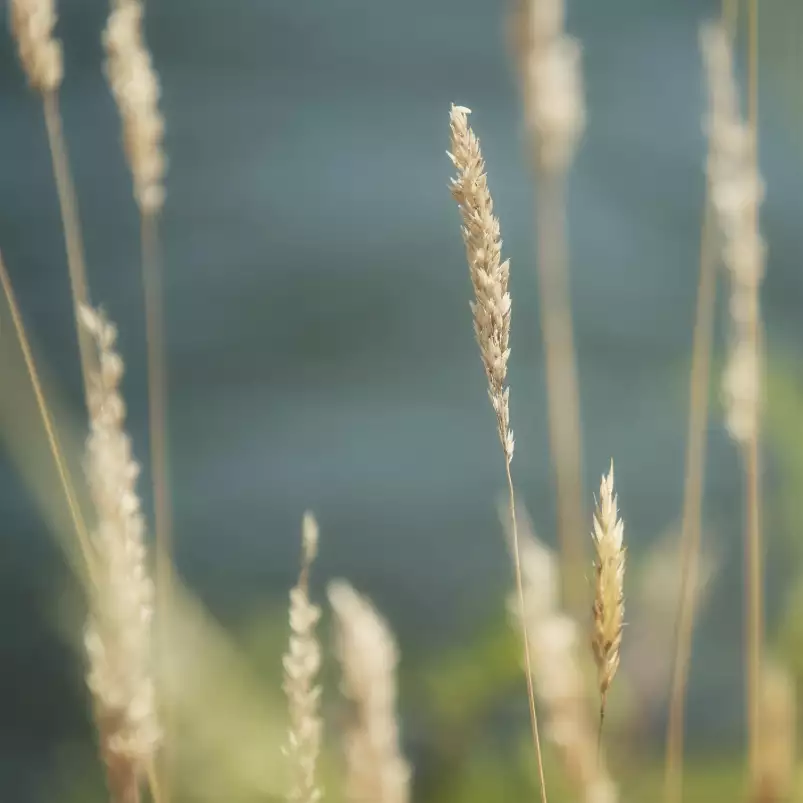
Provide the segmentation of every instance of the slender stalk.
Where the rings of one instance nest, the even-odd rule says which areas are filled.
[[[751,780],[757,780],[761,730],[760,715],[760,679],[762,660],[763,603],[762,594],[762,562],[760,528],[760,510],[761,500],[759,446],[758,438],[752,437],[745,449],[746,536],[747,590],[746,608],[746,626],[748,717],[748,755]]]
[[[509,512],[513,537],[513,544],[514,566],[516,581],[520,620],[523,640],[528,700],[530,711],[530,719],[540,785],[542,803],[547,803],[546,787],[544,774],[542,753],[536,709],[533,682],[533,673],[528,632],[526,624],[526,610],[523,586],[517,521],[515,507],[515,498],[510,466],[510,460],[506,457],[506,475],[509,493]]]
[[[48,139],[62,220],[79,348],[82,374],[86,400],[89,396],[89,377],[95,364],[94,353],[87,333],[80,324],[79,307],[90,304],[77,196],[70,169],[63,132],[57,90],[42,92],[43,107]]]
[[[746,522],[747,596],[746,637],[747,661],[749,752],[749,765],[752,782],[756,783],[761,745],[760,700],[760,681],[762,660],[763,622],[763,580],[761,530],[760,425],[757,420],[744,450],[746,493]],[[759,21],[757,0],[748,0],[748,124],[752,133],[755,165],[758,172],[758,47]],[[759,311],[750,320],[750,337],[755,345],[756,353],[760,355],[761,339],[759,329]],[[759,211],[756,203],[753,212],[757,229]]]
[[[562,586],[565,590],[567,607],[576,614],[583,608],[582,568],[583,562],[582,535],[585,529],[582,498],[580,416],[578,383],[571,315],[565,211],[565,178],[561,175],[542,174],[537,185],[536,223],[540,310],[544,344],[547,402],[552,462],[554,467],[558,510],[558,527],[561,549]]]
[[[723,0],[722,5],[722,19],[731,41],[735,40],[738,22],[739,0]]]
[[[52,416],[46,401],[30,345],[13,289],[2,255],[0,253],[0,281],[9,306],[13,325],[18,339],[26,367],[32,386],[49,445],[65,495],[70,514],[74,525],[88,577],[92,580],[94,568],[94,553],[87,529],[58,438]]]
[[[450,185],[452,196],[457,202],[463,223],[462,232],[475,298],[471,306],[476,337],[488,381],[489,397],[495,413],[498,434],[505,462],[510,499],[511,524],[514,532],[514,560],[520,607],[520,617],[525,651],[525,668],[533,738],[541,785],[542,802],[547,802],[533,688],[532,667],[525,616],[525,607],[515,511],[515,499],[510,469],[514,448],[514,438],[510,428],[509,389],[506,384],[510,326],[511,302],[509,291],[509,261],[501,261],[501,242],[499,222],[493,213],[493,203],[488,189],[485,168],[478,139],[468,124],[469,109],[452,104],[450,115],[451,149],[449,156],[458,173]]]
[[[147,774],[148,782],[152,800],[153,803],[165,803],[165,799],[162,794],[161,786],[158,772],[155,761],[150,761],[148,765]]]
[[[664,794],[666,803],[679,803],[682,799],[682,770],[684,738],[684,710],[690,663],[699,569],[702,506],[706,456],[706,426],[708,417],[711,355],[713,336],[716,289],[716,271],[715,228],[707,190],[702,230],[697,303],[693,340],[685,478],[681,539],[681,584],[666,742],[665,785]]]
[[[167,403],[163,295],[158,249],[158,219],[156,214],[143,211],[141,217],[142,269],[145,305],[151,469],[154,495],[154,519],[156,550],[155,554],[157,639],[163,676],[167,666],[166,658],[170,644],[171,579],[172,575],[172,524],[167,463]],[[162,748],[162,789],[169,800],[172,758],[170,754],[170,740],[168,735],[172,728],[172,716],[168,702],[170,694],[162,695],[162,726],[165,736]]]

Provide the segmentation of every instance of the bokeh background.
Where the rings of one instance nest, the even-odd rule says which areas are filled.
[[[319,518],[323,538],[313,586],[322,599],[325,579],[345,575],[386,614],[401,641],[406,745],[419,767],[418,797],[429,800],[446,763],[425,717],[427,681],[456,654],[482,667],[502,623],[511,570],[495,507],[505,479],[468,310],[470,290],[456,210],[448,192],[448,109],[452,101],[472,107],[512,273],[512,424],[517,436],[514,480],[545,542],[555,538],[533,234],[533,186],[523,151],[518,91],[507,47],[505,4],[483,0],[335,0],[148,0],[148,38],[162,82],[170,170],[162,228],[170,395],[170,448],[177,568],[210,613],[271,678],[278,678],[283,606],[297,571],[300,516],[309,507]],[[681,505],[688,377],[703,195],[704,93],[696,29],[718,6],[697,0],[611,0],[570,4],[568,28],[583,41],[588,124],[569,188],[572,296],[580,376],[588,508],[601,473],[613,456],[634,576],[676,530]],[[0,787],[4,801],[63,800],[92,737],[79,660],[63,622],[76,597],[67,564],[11,449],[0,463],[0,511],[4,543],[0,565]],[[799,569],[803,428],[801,217],[803,97],[796,85],[803,25],[791,2],[766,0],[762,7],[761,157],[768,192],[762,218],[770,252],[763,296],[770,357],[767,437],[768,639],[795,654],[793,596]],[[117,115],[101,71],[103,0],[65,0],[58,10],[67,66],[61,106],[82,212],[92,295],[119,325],[131,429],[138,457],[147,466],[147,404],[138,222],[121,150]],[[0,40],[0,243],[53,394],[80,421],[80,378],[58,210],[39,100],[27,90],[6,25]],[[713,405],[704,526],[714,568],[695,646],[689,712],[690,747],[702,756],[737,756],[742,744],[741,485],[738,460]],[[644,729],[659,760],[664,719],[659,650],[671,649],[671,624],[652,636],[654,649],[626,652],[635,689],[641,676],[650,701]],[[482,734],[525,723],[524,697],[517,686]],[[0,318],[0,339],[14,338],[7,321]],[[140,487],[150,501],[148,471]]]

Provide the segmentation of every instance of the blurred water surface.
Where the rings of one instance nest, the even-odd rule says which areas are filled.
[[[522,151],[518,99],[505,44],[503,6],[478,0],[316,3],[263,0],[154,0],[148,3],[148,36],[163,83],[170,171],[163,231],[170,382],[171,456],[179,568],[215,611],[225,618],[265,595],[283,596],[295,573],[301,511],[314,508],[322,525],[321,576],[346,575],[376,600],[412,650],[466,633],[497,603],[510,575],[494,507],[504,476],[468,309],[470,290],[456,212],[448,192],[448,108],[452,101],[472,107],[512,268],[513,328],[511,382],[516,481],[544,539],[554,541],[542,359],[532,242],[532,186]],[[698,23],[715,12],[714,3],[614,0],[571,7],[568,27],[583,40],[589,124],[571,183],[572,290],[580,368],[587,500],[613,455],[629,541],[635,554],[676,520],[681,504],[687,375],[695,297],[704,154]],[[81,203],[93,297],[118,322],[128,371],[125,385],[137,455],[147,464],[144,335],[136,217],[120,149],[117,117],[100,71],[103,1],[62,2],[59,29],[67,54],[62,110]],[[77,408],[79,380],[58,214],[38,101],[26,89],[7,34],[0,45],[0,242],[40,352]],[[11,702],[64,694],[64,656],[24,622],[37,612],[59,563],[30,501],[6,464],[0,489],[7,552],[2,619],[14,659],[3,668]],[[764,219],[770,254],[764,297],[770,343],[799,355],[801,165],[798,133],[772,85],[762,96],[762,161],[768,188]],[[724,563],[696,668],[693,715],[703,722],[741,687],[732,672],[723,684],[722,665],[739,657],[739,479],[734,453],[717,421],[712,424],[707,511],[723,545]],[[28,723],[31,746],[58,737],[53,711]],[[16,732],[3,734],[4,752],[27,755]]]

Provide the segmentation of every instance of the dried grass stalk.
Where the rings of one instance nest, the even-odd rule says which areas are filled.
[[[342,668],[342,691],[353,706],[353,718],[344,735],[346,766],[346,796],[350,803],[409,803],[411,769],[400,751],[396,709],[396,668],[398,661],[398,650],[388,625],[368,601],[344,581],[330,583],[328,594],[335,618],[337,656]]]
[[[501,242],[499,220],[495,217],[479,141],[468,124],[469,108],[452,105],[450,114],[451,150],[448,154],[457,171],[456,177],[451,180],[452,197],[457,201],[463,224],[462,232],[475,298],[471,305],[474,319],[474,328],[488,382],[490,400],[496,416],[497,429],[504,456],[509,496],[510,518],[513,524],[513,545],[515,573],[523,619],[524,600],[516,528],[515,497],[510,467],[514,448],[514,439],[509,423],[509,388],[505,385],[509,355],[511,299],[508,291],[509,275],[509,261],[501,262]],[[523,633],[525,668],[530,718],[542,800],[546,803],[546,792],[531,666],[529,638],[525,627]]]
[[[777,663],[767,662],[762,668],[760,695],[762,737],[760,743],[756,783],[753,793],[753,803],[781,803],[788,800],[793,791],[796,762],[796,726],[797,698],[794,679],[788,669]]]
[[[564,769],[578,796],[585,803],[616,803],[618,791],[609,774],[603,758],[598,752],[589,696],[580,658],[580,631],[575,620],[560,609],[560,577],[554,554],[534,534],[532,524],[525,515],[521,515],[518,527],[521,537],[521,557],[525,602],[524,623],[532,644],[533,673],[538,700],[546,717],[546,737],[555,747]],[[519,624],[517,599],[510,600],[511,614]],[[501,517],[512,540],[512,525],[504,511]]]
[[[713,204],[721,236],[723,261],[730,276],[730,346],[723,378],[723,392],[728,430],[741,451],[744,466],[746,523],[745,534],[746,595],[745,642],[746,660],[749,764],[752,780],[756,782],[762,730],[760,722],[759,686],[760,682],[763,620],[763,580],[761,534],[761,499],[759,429],[762,383],[759,289],[764,273],[765,246],[759,230],[759,208],[763,195],[763,185],[758,169],[755,113],[757,100],[754,83],[755,10],[751,5],[751,125],[745,125],[739,113],[738,92],[733,75],[733,57],[729,37],[721,25],[711,24],[701,28],[701,44],[709,85],[709,157],[708,170]]]
[[[535,222],[540,310],[544,352],[551,459],[554,472],[564,594],[573,613],[578,616],[585,606],[582,580],[585,546],[582,536],[585,515],[582,476],[582,442],[578,376],[571,311],[568,242],[566,218],[566,177],[585,124],[585,112],[579,42],[564,33],[564,0],[517,0],[511,15],[513,47],[518,65],[529,155],[534,168],[536,196]]]
[[[317,553],[319,530],[314,515],[308,512],[304,515],[302,527],[302,565],[298,584],[290,591],[290,624],[291,632],[289,648],[283,659],[284,675],[283,687],[288,701],[290,724],[287,743],[283,751],[288,759],[291,781],[286,798],[289,803],[316,803],[321,797],[322,793],[316,779],[316,769],[320,748],[323,727],[319,709],[321,688],[316,682],[321,664],[321,651],[315,630],[321,614],[320,608],[311,602],[309,596],[309,571]]]
[[[87,681],[93,697],[101,750],[106,765],[109,788],[115,803],[134,803],[139,800],[140,783],[152,763],[161,735],[156,713],[155,692],[151,661],[151,621],[153,610],[153,587],[146,567],[145,525],[135,485],[140,468],[132,457],[130,439],[124,430],[125,406],[119,390],[124,365],[115,350],[116,330],[101,313],[85,307],[81,310],[83,324],[97,345],[99,369],[92,379],[89,401],[90,433],[86,448],[86,475],[96,515],[96,527],[93,540],[97,554],[95,582],[91,589],[90,610],[85,633],[85,643],[89,664]]]
[[[600,697],[600,722],[604,717],[607,695],[619,665],[624,615],[624,591],[625,549],[623,545],[623,521],[618,517],[617,498],[614,492],[614,472],[612,461],[609,473],[601,479],[598,503],[594,514],[592,535],[596,552],[595,571],[595,593],[593,607],[593,624],[592,647],[598,673],[598,682]]]
[[[585,126],[585,109],[581,65],[581,49],[578,41],[564,33],[564,0],[517,0],[511,19],[514,48],[518,63],[521,81],[526,125],[532,151],[538,171],[549,175],[564,174],[573,160],[576,148]]]
[[[166,161],[162,146],[164,122],[158,106],[160,95],[159,79],[153,67],[150,54],[144,42],[142,20],[144,12],[141,0],[114,0],[103,38],[107,56],[105,70],[123,122],[124,149],[134,182],[135,200],[144,214],[157,213],[163,205],[165,194],[163,183]]]
[[[12,33],[17,42],[20,60],[31,87],[41,94],[48,139],[63,225],[74,312],[78,338],[85,395],[89,395],[89,374],[98,371],[92,360],[92,346],[86,333],[80,322],[80,307],[90,304],[78,204],[64,137],[58,99],[58,92],[63,76],[63,60],[61,42],[53,37],[53,29],[57,19],[54,0],[10,0],[10,20]]]
[[[159,109],[160,83],[144,38],[144,6],[142,0],[112,0],[112,8],[103,36],[103,42],[106,53],[105,72],[122,120],[124,151],[132,176],[135,199],[140,211],[141,225],[142,268],[145,299],[151,466],[154,490],[154,523],[156,546],[156,585],[159,614],[157,625],[160,653],[166,653],[170,647],[168,614],[171,609],[172,561],[172,517],[170,503],[167,448],[167,375],[164,338],[163,292],[159,260],[158,216],[164,204],[166,159],[163,149],[164,121]],[[167,749],[172,746],[173,716],[171,707],[163,702],[162,721]],[[163,751],[162,784],[169,793],[173,763],[172,748]]]

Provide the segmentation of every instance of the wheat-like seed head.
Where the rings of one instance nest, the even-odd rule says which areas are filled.
[[[321,688],[316,682],[321,663],[321,652],[315,629],[321,614],[320,608],[309,600],[308,576],[311,564],[316,555],[318,538],[318,525],[313,515],[308,512],[304,515],[302,529],[302,566],[298,584],[290,593],[290,624],[291,632],[289,649],[283,659],[284,673],[284,690],[288,701],[290,720],[288,739],[284,752],[288,759],[291,781],[286,798],[289,803],[316,803],[321,797],[322,793],[316,779],[316,767],[319,754],[323,725],[320,713]]]
[[[741,445],[746,444],[757,431],[760,408],[761,362],[757,333],[759,322],[759,288],[764,272],[765,246],[758,227],[758,208],[763,198],[763,184],[757,168],[754,136],[740,117],[737,88],[733,75],[733,59],[729,37],[722,26],[712,24],[702,27],[700,36],[709,89],[709,113],[707,121],[709,140],[708,173],[712,202],[721,236],[723,262],[730,276],[730,346],[722,384],[727,426],[732,438]]]
[[[410,769],[400,750],[396,714],[396,667],[398,660],[398,650],[388,626],[369,602],[344,581],[330,583],[328,593],[334,614],[336,630],[336,650],[342,671],[342,691],[354,706],[354,718],[345,734],[346,776],[346,795],[350,803],[409,803]]]
[[[17,43],[20,60],[31,87],[41,92],[53,92],[60,86],[63,75],[63,61],[61,43],[53,37],[53,31],[56,21],[55,0],[10,0],[9,10],[11,31]]]
[[[448,154],[457,171],[450,185],[452,196],[457,201],[462,219],[462,232],[475,298],[471,305],[474,319],[474,328],[489,385],[489,394],[497,419],[498,430],[508,463],[512,457],[514,445],[513,434],[509,427],[509,389],[505,385],[509,353],[511,299],[508,291],[509,275],[509,261],[501,261],[501,242],[499,222],[494,213],[479,141],[468,124],[469,109],[452,104],[450,115],[451,150]]]
[[[524,593],[524,622],[530,641],[534,684],[542,710],[546,715],[546,734],[553,744],[570,780],[585,803],[616,803],[618,792],[597,749],[597,742],[590,714],[589,697],[580,661],[580,632],[576,622],[559,608],[560,576],[554,555],[535,535],[529,517],[520,514],[518,524]],[[520,617],[518,598],[512,594],[509,604],[510,615],[518,624]],[[508,510],[501,510],[500,516],[512,541],[512,525]]]
[[[144,12],[141,0],[114,0],[103,38],[107,56],[105,71],[122,119],[125,154],[133,177],[136,201],[143,213],[156,214],[163,206],[165,193],[163,182],[166,166],[166,159],[162,148],[164,121],[159,109],[160,89],[158,77],[152,65],[151,56],[144,42],[142,20]]]
[[[609,473],[601,479],[599,498],[594,515],[592,536],[596,552],[595,571],[595,596],[593,606],[593,625],[592,648],[598,671],[598,681],[603,709],[608,691],[619,665],[624,613],[624,594],[623,585],[625,565],[625,549],[623,545],[623,521],[618,518],[617,498],[614,492],[614,480],[613,461]]]
[[[94,698],[96,718],[111,792],[115,803],[125,803],[136,798],[141,778],[156,751],[161,735],[157,719],[151,651],[151,622],[153,610],[153,587],[148,575],[144,535],[145,525],[135,485],[140,468],[132,457],[130,439],[124,430],[125,406],[119,388],[124,365],[115,350],[116,330],[101,313],[83,306],[81,310],[81,323],[97,345],[99,369],[91,379],[89,400],[90,433],[86,446],[86,474],[97,520],[93,541],[97,554],[97,569],[90,595],[90,611],[85,633],[85,643],[89,664],[87,682]]]
[[[564,0],[518,0],[511,18],[514,44],[522,86],[526,127],[538,168],[546,173],[557,174],[565,172],[572,160],[585,124],[585,110],[583,94],[580,47],[577,40],[564,34]]]

